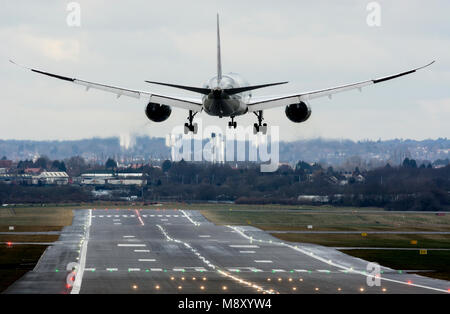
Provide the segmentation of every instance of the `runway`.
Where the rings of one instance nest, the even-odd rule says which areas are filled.
[[[168,210],[111,210],[76,210],[73,225],[62,231],[59,241],[47,249],[35,269],[27,274],[7,289],[6,293],[164,293],[175,294],[230,293],[234,294],[249,293],[283,294],[288,293],[350,293],[354,294],[371,293],[449,293],[450,282],[428,278],[382,267],[379,272],[367,267],[368,262],[344,254],[334,249],[310,244],[284,242],[263,231],[252,227],[218,226],[208,222],[198,211]],[[71,261],[79,264],[75,278],[70,273]]]

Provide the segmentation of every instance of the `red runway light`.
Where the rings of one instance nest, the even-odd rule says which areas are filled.
[[[412,284],[412,281],[410,280],[407,281],[408,284]]]
[[[11,247],[12,246],[12,242],[7,242],[7,246]]]

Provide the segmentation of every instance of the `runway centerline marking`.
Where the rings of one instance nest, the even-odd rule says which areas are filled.
[[[135,250],[133,251],[135,252],[139,252],[137,253],[141,252],[144,253],[148,253],[151,251],[149,250],[141,250],[137,249]]]
[[[270,260],[254,260],[254,262],[259,263],[274,263]]]
[[[257,245],[229,245],[229,247],[236,248],[259,248],[259,246]]]
[[[138,259],[139,262],[154,262],[157,260],[155,259]]]
[[[132,244],[128,243],[126,244],[117,244],[118,247],[144,247],[147,245],[145,244]]]
[[[253,251],[239,251],[239,253],[246,254],[253,254],[257,252]]]

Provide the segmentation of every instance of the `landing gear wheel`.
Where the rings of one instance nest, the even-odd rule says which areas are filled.
[[[255,135],[259,133],[259,126],[256,122],[253,127],[253,134]]]
[[[267,123],[264,123],[262,127],[260,127],[261,132],[265,135],[267,134],[267,130],[268,126],[267,128]]]

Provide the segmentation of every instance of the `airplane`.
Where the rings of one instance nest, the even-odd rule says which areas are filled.
[[[327,97],[331,98],[333,94],[356,89],[361,91],[364,87],[384,82],[403,76],[408,75],[431,65],[435,60],[424,66],[395,74],[374,79],[317,90],[284,95],[275,97],[266,97],[252,98],[252,91],[258,89],[289,83],[283,82],[255,85],[250,85],[241,75],[234,73],[222,74],[221,50],[219,22],[219,14],[217,14],[217,74],[209,80],[201,87],[186,86],[152,81],[146,81],[147,83],[161,85],[193,92],[202,95],[196,98],[178,97],[145,91],[141,91],[113,86],[77,79],[22,66],[27,69],[37,73],[84,86],[87,91],[92,88],[116,94],[117,98],[125,96],[146,100],[147,105],[145,111],[147,118],[154,122],[162,122],[168,119],[172,111],[171,107],[189,110],[188,121],[184,126],[184,134],[191,132],[196,134],[198,129],[197,123],[193,123],[194,117],[200,112],[205,111],[208,115],[231,118],[227,127],[236,129],[237,123],[234,119],[239,116],[249,113],[255,114],[258,122],[253,125],[253,133],[267,133],[267,124],[263,122],[263,110],[279,107],[285,107],[285,113],[288,119],[296,123],[302,123],[309,119],[311,113],[310,100],[322,97]],[[19,65],[11,60],[14,64]]]

